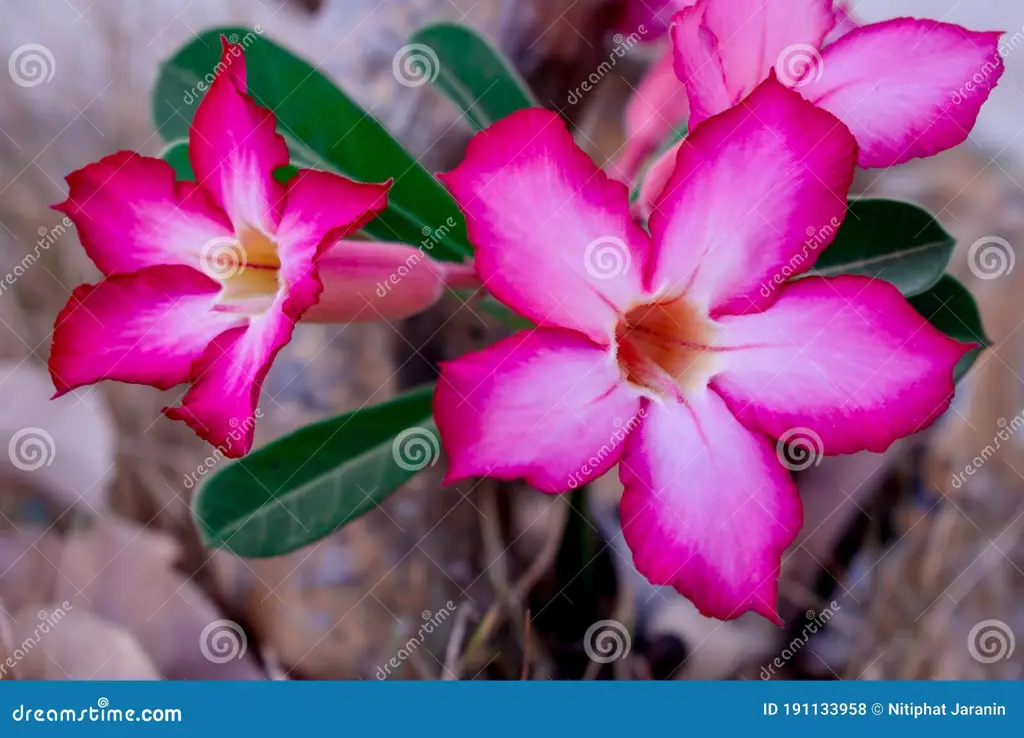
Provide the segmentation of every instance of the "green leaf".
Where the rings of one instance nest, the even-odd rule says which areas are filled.
[[[499,50],[469,27],[450,23],[440,23],[424,27],[414,33],[395,59],[394,70],[399,82],[409,86],[418,86],[428,80],[434,84],[462,110],[473,127],[483,130],[518,110],[539,106],[525,82]]]
[[[970,292],[960,282],[950,275],[945,275],[928,291],[909,300],[913,307],[933,325],[950,337],[966,343],[979,343],[979,347],[964,356],[955,368],[954,375],[958,382],[967,372],[985,348],[992,343],[985,333],[978,308]]]
[[[953,254],[955,241],[931,214],[916,205],[904,202],[880,199],[861,199],[850,202],[848,213],[834,240],[819,257],[812,273],[819,275],[857,274],[886,280],[897,286],[908,297],[924,293],[936,284],[942,276]],[[806,248],[810,259],[820,241],[835,232],[829,225],[814,233],[809,233]]]
[[[438,434],[430,413],[434,388],[432,384],[380,405],[363,409],[311,425],[225,466],[202,486],[193,500],[193,513],[205,544],[228,549],[239,556],[266,557],[281,555],[317,541],[374,508],[421,469],[436,462],[440,453]]]
[[[171,165],[175,172],[177,181],[194,181],[195,177],[188,154],[188,140],[184,139],[170,142],[158,156]]]
[[[402,147],[381,124],[311,65],[273,42],[245,28],[220,28],[201,34],[162,65],[154,91],[153,116],[160,133],[166,140],[185,139],[197,106],[212,80],[220,58],[222,33],[245,47],[248,91],[259,104],[274,111],[278,121],[278,130],[288,143],[294,165],[331,170],[361,182],[382,182],[393,177],[388,210],[363,230],[377,239],[422,245],[426,237],[436,236],[437,243],[431,255],[443,260],[461,261],[472,253],[465,231],[465,220],[451,194]]]

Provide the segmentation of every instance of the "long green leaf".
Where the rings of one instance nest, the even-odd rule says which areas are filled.
[[[942,276],[953,253],[955,241],[931,214],[916,205],[904,202],[881,199],[851,200],[847,215],[834,240],[817,260],[813,274],[832,276],[840,274],[857,274],[885,280],[895,284],[907,297],[924,293],[936,284]],[[808,247],[812,252],[818,238],[830,235],[825,226],[820,233],[808,234]]]
[[[193,501],[193,513],[205,544],[225,548],[240,556],[267,557],[284,554],[320,539],[371,510],[418,471],[436,462],[440,452],[438,434],[431,417],[431,403],[434,388],[432,384],[389,402],[310,425],[225,466],[202,486]]]
[[[526,83],[500,51],[469,27],[450,23],[439,23],[422,28],[413,34],[394,60],[394,71],[399,81],[409,86],[418,86],[428,80],[437,86],[462,110],[473,127],[482,130],[518,110],[539,106]]]
[[[958,381],[967,373],[985,347],[989,346],[991,342],[984,330],[979,310],[969,290],[953,277],[945,274],[932,289],[927,292],[909,299],[915,309],[937,328],[953,338],[966,343],[978,343],[979,347],[964,356],[955,368],[954,375]]]
[[[364,229],[377,239],[418,244],[434,233],[437,243],[431,254],[440,259],[459,261],[472,254],[465,231],[465,220],[451,195],[378,122],[311,65],[275,43],[244,28],[220,28],[201,34],[162,65],[153,97],[153,118],[162,136],[169,141],[186,138],[195,109],[209,85],[220,58],[222,34],[242,43],[246,56],[248,92],[261,105],[272,110],[278,118],[278,131],[285,137],[296,165],[333,170],[360,182],[379,182],[394,178],[387,211]]]

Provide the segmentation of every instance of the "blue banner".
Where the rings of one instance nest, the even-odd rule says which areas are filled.
[[[993,731],[992,735],[1021,734],[1024,724],[1024,683],[1012,682],[771,682],[594,682],[590,683],[380,682],[144,683],[0,682],[0,736],[77,735],[221,736],[242,734],[295,736],[305,729],[327,730],[330,735],[421,736],[438,729],[446,736],[490,736],[582,735],[676,735],[705,730],[728,736],[755,729],[757,737],[800,735],[803,729],[824,730],[829,737],[906,735],[908,730],[961,736],[964,729]]]

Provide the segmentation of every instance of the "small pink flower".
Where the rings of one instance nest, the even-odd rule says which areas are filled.
[[[625,175],[634,177],[640,164],[673,129],[688,122],[690,131],[708,118],[739,103],[775,69],[779,79],[812,102],[835,114],[854,134],[860,148],[859,165],[866,168],[887,167],[919,157],[931,156],[963,142],[973,127],[982,106],[1005,69],[998,48],[1000,33],[980,33],[937,21],[906,18],[860,26],[843,2],[833,9],[831,0],[682,0],[687,6],[674,17],[671,30],[675,71],[685,103],[671,93],[666,61],[658,61],[637,91],[638,100],[631,101],[633,123],[627,114],[627,134],[641,136],[628,144],[618,165]]]
[[[696,129],[680,149],[675,169],[650,223],[650,236],[630,219],[627,187],[602,173],[577,146],[556,114],[535,109],[516,113],[473,138],[463,165],[442,178],[467,215],[478,275],[493,294],[539,327],[443,365],[433,410],[449,460],[448,483],[475,476],[525,480],[552,494],[592,481],[617,464],[625,490],[621,505],[622,528],[638,569],[654,583],[673,586],[709,616],[731,619],[751,609],[775,621],[780,556],[801,528],[801,501],[773,440],[801,429],[819,440],[824,454],[885,450],[894,440],[925,428],[945,410],[953,392],[953,367],[969,348],[945,336],[927,323],[889,283],[855,276],[807,277],[779,286],[778,274],[810,270],[816,254],[807,252],[808,233],[842,222],[857,157],[856,141],[835,117],[770,79],[744,102]]]
[[[222,70],[198,108],[190,133],[189,155],[198,182],[176,182],[169,164],[130,152],[114,154],[69,175],[69,198],[55,208],[73,219],[87,253],[105,275],[101,283],[77,287],[56,322],[49,366],[58,395],[106,378],[166,389],[190,381],[180,406],[163,410],[168,417],[181,420],[229,456],[243,456],[251,447],[254,415],[262,383],[277,351],[289,341],[296,322],[321,299],[330,307],[332,295],[348,291],[348,273],[324,274],[327,290],[323,297],[318,259],[340,238],[361,228],[386,207],[389,184],[359,184],[327,172],[303,170],[285,187],[272,178],[275,170],[289,163],[285,140],[275,132],[275,116],[247,97],[243,49],[224,40]],[[321,310],[321,319],[351,320],[351,310]],[[380,319],[379,313],[369,310],[368,319]]]

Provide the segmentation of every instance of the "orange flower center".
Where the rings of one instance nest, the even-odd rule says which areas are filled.
[[[620,321],[616,329],[616,345],[618,362],[623,375],[628,382],[653,394],[666,397],[678,397],[680,393],[706,383],[711,376],[714,359],[714,324],[705,316],[681,297],[670,301],[648,303],[630,309]]]
[[[220,282],[222,288],[216,299],[215,310],[254,316],[266,312],[272,305],[280,288],[279,271],[281,266],[276,243],[269,236],[254,228],[246,228],[239,236],[214,239],[203,248],[201,259],[205,273]]]

